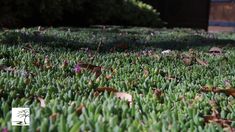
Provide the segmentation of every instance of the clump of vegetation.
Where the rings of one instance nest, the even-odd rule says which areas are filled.
[[[179,131],[221,131],[225,130],[234,131],[235,123],[235,106],[234,95],[235,78],[234,74],[235,56],[234,40],[235,34],[208,34],[202,31],[182,30],[163,30],[140,28],[125,29],[116,28],[68,29],[70,28],[46,29],[40,28],[13,30],[1,32],[0,39],[0,130],[9,131],[79,131],[147,131],[168,131],[172,130]],[[30,107],[30,127],[15,127],[11,125],[11,107]],[[169,49],[171,44],[176,46],[178,50]],[[161,43],[169,50],[162,49]],[[192,44],[198,44],[193,47]]]
[[[8,0],[2,2],[0,6],[0,27],[17,27],[26,25],[28,26],[41,25],[45,25],[49,26],[54,25],[67,25],[86,26],[94,24],[122,25],[143,26],[148,26],[159,27],[164,25],[159,16],[159,12],[150,5],[145,3],[140,0],[95,0],[97,1],[89,0],[42,0],[38,1],[24,0]]]

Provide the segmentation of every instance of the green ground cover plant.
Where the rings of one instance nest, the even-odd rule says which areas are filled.
[[[10,30],[4,29],[0,33],[0,131],[39,131],[43,132],[50,131],[54,132],[101,131],[222,131],[234,131],[235,125],[235,50],[234,45],[235,33],[207,33],[203,31],[186,29],[175,29],[131,28],[99,26],[91,28],[35,28]],[[30,127],[15,127],[11,125],[11,107],[30,107]]]

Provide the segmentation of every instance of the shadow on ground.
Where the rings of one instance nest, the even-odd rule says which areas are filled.
[[[229,38],[229,34],[223,38],[218,34],[214,34],[203,32],[199,32],[191,30],[189,31],[175,31],[173,34],[169,31],[159,30],[161,31],[149,30],[138,31],[132,30],[127,30],[119,28],[113,28],[111,29],[102,30],[98,29],[92,29],[88,31],[85,31],[81,29],[72,30],[68,31],[63,29],[58,30],[55,32],[47,33],[40,31],[32,31],[28,32],[16,31],[12,31],[2,32],[2,35],[0,35],[0,41],[4,44],[9,44],[7,45],[16,44],[27,44],[29,43],[44,46],[56,48],[64,47],[72,50],[76,50],[80,48],[87,48],[95,50],[99,49],[100,52],[128,51],[137,50],[142,50],[148,47],[155,48],[167,49],[184,50],[188,50],[189,48],[193,48],[205,46],[235,46],[235,39],[232,39],[235,35],[231,33]]]

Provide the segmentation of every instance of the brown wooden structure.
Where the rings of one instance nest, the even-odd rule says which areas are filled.
[[[235,0],[211,0],[210,10],[209,25],[209,31],[235,31]]]
[[[235,0],[142,0],[145,2],[152,5],[157,8],[160,12],[161,13],[160,15],[162,19],[168,23],[166,27],[187,27],[194,28],[203,29],[211,31],[235,31]]]
[[[211,0],[143,0],[143,1],[152,5],[157,8],[160,12],[161,13],[160,15],[162,19],[168,23],[167,26],[168,27],[185,27],[194,28],[203,29],[207,30],[208,26],[209,11],[210,1]]]

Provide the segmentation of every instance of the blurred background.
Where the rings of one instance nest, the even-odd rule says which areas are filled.
[[[94,0],[22,0],[0,0],[0,26],[7,28],[14,28],[38,26],[52,26],[54,27],[59,26],[82,27],[86,27],[92,25],[112,25],[133,26],[156,27],[166,27],[170,28],[175,27],[183,27],[201,29],[212,31],[235,31],[235,0]]]

